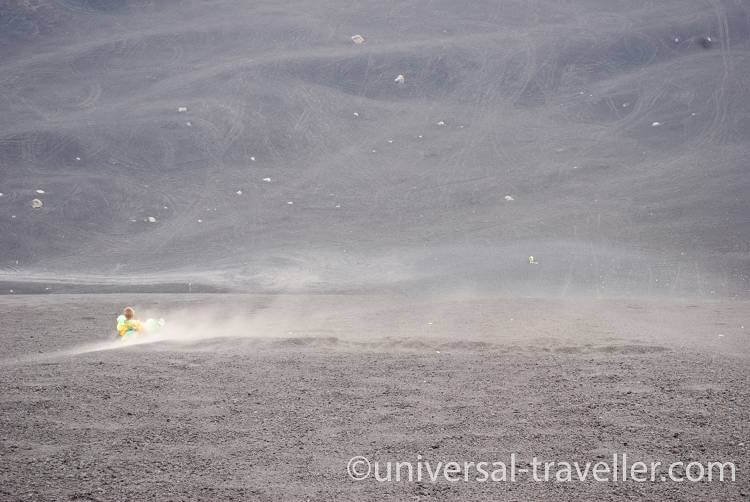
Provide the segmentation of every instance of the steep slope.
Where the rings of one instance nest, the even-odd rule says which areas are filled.
[[[236,289],[291,290],[400,289],[410,291],[476,290],[542,294],[585,293],[746,294],[750,288],[750,177],[746,171],[750,151],[750,8],[742,2],[507,1],[459,3],[450,1],[348,2],[128,1],[62,0],[54,2],[4,2],[0,10],[0,264],[6,282],[121,284],[197,282]],[[352,43],[353,34],[363,34],[365,44]],[[44,207],[31,208],[36,197]]]

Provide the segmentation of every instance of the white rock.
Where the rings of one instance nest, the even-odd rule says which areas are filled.
[[[393,142],[393,139],[389,139],[386,141],[390,144],[394,143]],[[1,193],[0,195],[2,195]]]
[[[257,159],[253,156],[251,156],[250,159],[252,162],[255,162],[256,160]]]
[[[181,106],[176,110],[180,113],[184,113],[188,111],[187,107],[183,106]]]
[[[197,221],[198,223],[202,223],[204,221],[202,219],[198,219]]]
[[[444,126],[446,125],[445,121],[441,120],[437,122],[437,125],[440,126]]]
[[[82,159],[80,157],[76,157],[75,159],[76,161],[80,161]]]
[[[358,34],[351,36],[351,39],[355,44],[360,45],[364,43],[365,41],[364,37]]]
[[[656,121],[651,124],[653,128],[654,127],[657,127],[661,125],[661,123],[657,121]]]
[[[43,202],[39,199],[33,199],[31,202],[31,204],[32,208],[37,209],[42,207],[43,206]]]
[[[403,74],[399,74],[394,80],[395,83],[400,84],[404,84],[405,82],[405,78]]]
[[[292,201],[287,201],[288,206],[289,205],[293,205],[295,203]]]
[[[264,177],[262,181],[267,182],[271,182],[271,178],[270,177],[266,177],[265,179]]]
[[[360,116],[358,112],[354,112],[353,115],[356,119],[357,118]]]
[[[192,122],[188,121],[186,123],[187,128],[188,127],[192,127]]]
[[[241,190],[237,190],[236,193],[238,195],[242,195],[243,193],[243,191]]]
[[[44,194],[45,192],[45,191],[41,189],[38,189],[34,191],[38,194]]]
[[[148,216],[147,219],[147,221],[151,223],[155,223],[157,220],[156,218],[152,216]]]
[[[504,199],[507,201],[514,201],[514,198],[510,195],[505,195]]]

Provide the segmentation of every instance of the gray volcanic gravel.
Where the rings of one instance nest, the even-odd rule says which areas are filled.
[[[139,295],[8,296],[0,301],[0,339],[4,348],[0,386],[0,500],[747,500],[750,423],[748,303],[645,299],[609,300],[518,299],[491,297],[437,299],[361,296]],[[547,460],[601,460],[616,452],[647,461],[734,461],[738,467],[737,481],[720,483],[553,483],[401,482],[353,481],[345,472],[348,458],[361,454],[373,460],[416,461],[417,454],[430,461],[506,460],[512,451],[527,462],[534,455]],[[124,304],[135,304],[138,310],[162,314],[182,331],[168,340],[125,347],[113,344],[113,318]]]

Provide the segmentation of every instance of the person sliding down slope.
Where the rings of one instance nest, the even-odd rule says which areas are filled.
[[[135,310],[131,307],[126,307],[121,315],[117,317],[116,327],[117,327],[118,336],[122,338],[141,333],[144,329],[143,323],[133,317],[135,317]]]
[[[131,307],[126,307],[121,315],[117,317],[117,321],[116,324],[118,336],[122,339],[128,338],[128,337],[156,331],[165,324],[164,319],[147,319],[145,322],[135,319],[135,310]]]

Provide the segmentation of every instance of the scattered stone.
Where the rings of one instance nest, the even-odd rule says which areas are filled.
[[[351,40],[357,45],[360,45],[364,43],[365,43],[365,41],[364,37],[358,34],[351,36]]]
[[[505,195],[504,199],[507,201],[514,201],[514,198],[510,195]]]
[[[238,195],[242,195],[243,193],[243,191],[241,190],[237,190],[235,193]]]
[[[394,80],[394,82],[400,85],[404,84],[405,82],[405,78],[403,74],[399,74]]]
[[[437,122],[437,125],[440,126],[444,126],[446,125],[445,121],[441,120]]]
[[[390,144],[394,143],[393,142],[393,139],[389,139],[386,141]],[[2,195],[1,193],[0,196]]]
[[[712,48],[711,47],[713,43],[712,37],[708,36],[701,38],[701,45],[706,49]]]
[[[419,139],[423,139],[423,134],[422,136],[421,134],[416,137]]]
[[[192,123],[191,121],[187,121],[186,124],[187,127],[192,127]]]
[[[204,221],[202,219],[198,219],[197,221],[198,223],[202,223]]]
[[[528,258],[529,265],[530,264],[535,265],[539,264],[538,263],[533,255],[530,255]]]
[[[184,106],[181,106],[176,110],[180,113],[184,113],[188,111],[188,108]]]
[[[37,209],[42,207],[43,206],[43,202],[39,199],[36,199],[36,198],[32,200],[31,203],[32,208]]]

